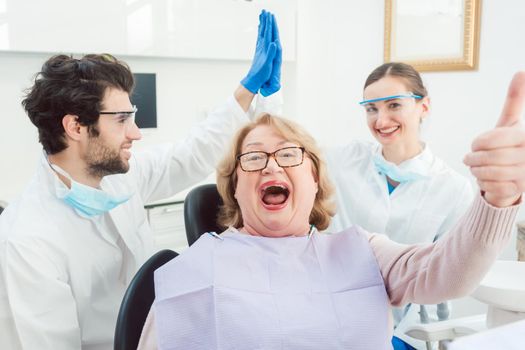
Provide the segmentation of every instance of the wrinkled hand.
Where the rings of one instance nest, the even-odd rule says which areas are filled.
[[[272,74],[274,61],[277,55],[278,48],[280,52],[280,44],[277,36],[277,43],[274,39],[274,16],[269,12],[263,10],[259,17],[258,37],[257,40],[255,53],[251,68],[245,78],[241,80],[241,83],[246,89],[255,94],[260,90],[264,83],[270,80]],[[280,67],[279,69],[279,77],[280,75]]]
[[[525,129],[521,121],[521,117],[525,103],[525,72],[518,72],[514,76],[510,84],[502,113],[494,129],[479,136],[472,142],[472,152],[465,156],[464,163],[471,168],[472,173],[477,179],[478,185],[484,193],[484,197],[487,202],[497,207],[506,207],[515,204],[520,198],[525,189]]]

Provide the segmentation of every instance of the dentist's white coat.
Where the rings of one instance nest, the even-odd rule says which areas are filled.
[[[338,232],[352,225],[359,225],[369,232],[383,233],[396,242],[407,244],[428,243],[448,232],[468,208],[473,198],[472,187],[468,179],[459,174],[434,155],[427,144],[419,155],[398,165],[404,169],[419,169],[428,174],[427,178],[399,184],[397,188],[389,195],[385,176],[377,172],[373,162],[373,154],[380,154],[382,148],[379,144],[368,142],[354,141],[343,146],[326,149],[324,154],[327,160],[329,174],[336,187],[336,195],[337,213],[327,231]],[[404,330],[412,324],[420,322],[418,305],[413,305],[397,327],[395,335],[415,346],[425,345],[404,335]],[[394,320],[399,322],[403,314],[402,310],[394,309]],[[436,306],[427,307],[430,317],[436,318]]]
[[[236,129],[249,120],[246,114],[232,96],[225,105],[211,114],[207,120],[193,129],[191,135],[180,143],[163,145],[135,154],[130,161],[130,170],[126,174],[106,176],[101,183],[102,189],[112,194],[134,193],[130,200],[102,216],[87,218],[82,217],[57,197],[55,191],[58,186],[64,186],[42,156],[37,173],[23,193],[0,215],[0,349],[48,349],[52,350],[97,349],[112,350],[115,324],[120,304],[127,285],[136,271],[153,252],[152,233],[147,220],[143,204],[171,196],[205,178],[214,168]],[[275,106],[280,109],[279,93],[270,98],[259,99],[257,109],[269,111]]]
[[[412,162],[418,162],[418,168],[424,166],[428,172],[428,178],[399,184],[397,188],[389,195],[385,176],[377,172],[372,160],[374,154],[381,152],[380,145],[365,142],[355,141],[343,146],[325,150],[329,175],[336,187],[337,214],[333,219],[328,232],[338,232],[352,225],[358,225],[370,232],[383,233],[396,242],[408,244],[432,242],[436,236],[440,236],[448,231],[457,221],[467,209],[473,198],[472,188],[468,180],[445,164],[442,160],[433,155],[428,146],[417,156],[400,164],[400,168],[410,168]]]

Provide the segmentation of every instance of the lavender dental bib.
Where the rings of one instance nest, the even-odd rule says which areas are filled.
[[[159,349],[222,349],[269,349],[325,349],[369,349],[374,350],[391,349],[388,325],[388,299],[377,263],[366,237],[354,227],[333,235],[315,233],[310,236],[279,238],[253,237],[230,229],[221,234],[222,240],[205,234],[187,251],[155,272],[156,299],[154,305]]]

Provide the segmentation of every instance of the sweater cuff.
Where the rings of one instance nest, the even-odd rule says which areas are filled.
[[[482,197],[480,192],[476,197],[470,209],[467,214],[467,218],[465,222],[466,228],[465,232],[471,232],[476,240],[484,244],[494,244],[498,242],[506,243],[513,230],[513,227],[520,204],[518,204],[504,208],[498,208],[491,205]]]

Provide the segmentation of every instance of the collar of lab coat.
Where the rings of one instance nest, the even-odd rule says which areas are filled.
[[[129,201],[120,205],[113,209],[108,213],[125,245],[126,245],[130,254],[129,255],[132,261],[129,261],[130,265],[126,270],[126,275],[131,274],[147,257],[139,253],[147,250],[138,248],[142,244],[137,233],[138,228],[134,226],[135,221],[130,218],[133,212],[129,207],[131,201],[138,200],[135,194]],[[60,200],[57,195],[57,188],[66,186],[52,169],[49,164],[46,155],[42,154],[39,174],[48,185],[48,190],[51,196]],[[104,177],[101,182],[101,189],[109,193],[113,194],[127,186],[124,181],[111,181],[108,177]],[[70,208],[73,213],[83,220],[91,220],[91,218],[82,218],[71,208]],[[118,188],[121,184],[123,188]],[[125,277],[129,279],[130,275]],[[116,176],[123,176],[121,175],[113,175]]]
[[[435,158],[429,147],[424,143],[422,143],[422,150],[419,154],[412,158],[408,159],[397,165],[400,169],[413,172],[422,176],[428,177],[432,175],[435,161]],[[384,159],[382,153],[382,149],[381,145],[377,145],[374,152],[378,156]],[[371,158],[370,162],[373,168],[374,166]]]

